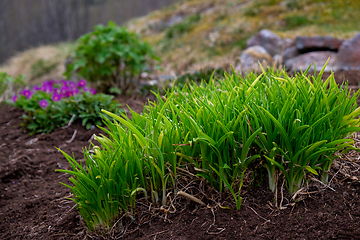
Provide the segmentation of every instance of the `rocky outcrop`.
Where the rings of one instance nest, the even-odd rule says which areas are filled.
[[[295,40],[288,39],[284,39],[269,30],[263,29],[247,41],[247,48],[240,57],[240,64],[235,68],[244,73],[250,70],[260,71],[258,61],[263,62],[264,60],[267,64],[275,62],[279,66],[284,65],[287,70],[306,70],[311,64],[315,64],[317,70],[321,69],[330,57],[330,59],[324,71],[351,70],[360,70],[360,33],[351,39],[346,41],[337,38],[326,36],[310,37],[304,36],[295,38]],[[314,69],[312,65],[311,70]]]
[[[344,41],[342,45],[340,47],[338,53],[338,60],[337,65],[338,63],[338,68],[342,70],[360,70],[360,33],[348,41]]]
[[[295,39],[296,45],[297,50],[300,52],[305,53],[309,52],[322,50],[326,51],[327,50],[334,51],[338,51],[339,47],[342,45],[343,41],[339,39],[326,36],[328,37],[298,37]]]
[[[259,45],[265,48],[270,55],[273,56],[277,54],[279,54],[284,51],[287,46],[288,45],[292,43],[291,40],[285,40],[281,38],[281,37],[267,29],[262,30],[247,41],[247,48],[257,45]]]
[[[261,69],[259,65],[259,61],[263,66],[267,66],[273,62],[273,58],[271,56],[265,48],[259,45],[255,45],[248,48],[244,51],[243,52],[240,57],[240,62],[236,69],[238,71],[244,72],[248,72],[252,70],[257,71],[261,71]]]
[[[316,52],[309,52],[289,59],[285,61],[285,68],[289,70],[298,70],[305,71],[311,64],[315,64],[317,70],[318,70],[322,69],[329,58],[331,58],[330,59],[325,69],[325,71],[329,71],[338,69],[337,68],[336,63],[337,55],[335,52],[329,51],[320,51]],[[312,65],[310,69],[310,70],[314,71],[314,65]]]
[[[286,48],[282,54],[282,58],[279,58],[283,60],[281,61],[284,62],[299,55],[300,55],[300,51],[298,50],[296,46],[293,46]]]

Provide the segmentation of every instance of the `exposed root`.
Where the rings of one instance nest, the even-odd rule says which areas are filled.
[[[70,140],[66,141],[66,143],[70,143],[75,139],[77,132],[77,130],[74,130],[74,132]]]
[[[270,222],[270,220],[266,219],[258,214],[254,209],[249,206],[248,208],[249,208],[258,216],[262,219],[267,222]]]
[[[66,126],[60,127],[63,129],[70,127],[76,116],[77,115],[73,114],[69,122]]]
[[[203,206],[206,206],[206,204],[199,199],[193,196],[182,191],[180,191],[176,194],[186,198],[191,200]]]

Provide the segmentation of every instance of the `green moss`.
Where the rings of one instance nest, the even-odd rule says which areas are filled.
[[[47,74],[54,70],[58,65],[60,63],[56,62],[46,61],[42,59],[40,59],[31,65],[31,79],[33,79],[38,78]]]
[[[287,28],[291,29],[296,27],[308,25],[312,23],[308,16],[304,15],[290,15],[285,18],[285,23],[286,21]]]
[[[167,29],[166,34],[165,33],[166,38],[171,39],[179,36],[185,33],[190,31],[194,26],[201,18],[200,14],[194,14],[184,19],[182,22],[175,24]]]

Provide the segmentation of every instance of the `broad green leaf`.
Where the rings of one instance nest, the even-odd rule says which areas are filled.
[[[306,169],[313,174],[318,176],[318,174],[315,169],[314,169],[309,166],[305,166],[305,170]]]

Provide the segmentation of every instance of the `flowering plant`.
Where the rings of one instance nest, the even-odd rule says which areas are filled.
[[[7,101],[10,99],[14,92],[17,92],[19,89],[24,87],[25,85],[24,81],[24,77],[21,75],[14,77],[11,76],[5,72],[0,72],[0,102],[3,101]]]
[[[113,96],[100,93],[96,93],[95,89],[88,89],[85,80],[81,80],[77,82],[61,80],[45,81],[41,86],[35,86],[31,89],[23,89],[18,95],[14,95],[13,100],[13,104],[17,107],[25,110],[26,114],[23,115],[23,121],[22,126],[29,130],[31,134],[46,132],[51,132],[54,128],[64,126],[71,120],[81,119],[82,125],[89,129],[93,125],[101,125],[100,109],[112,109],[116,111],[120,104],[112,100]]]

